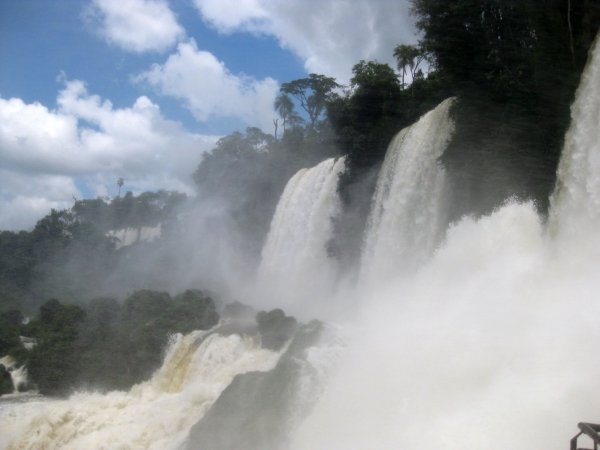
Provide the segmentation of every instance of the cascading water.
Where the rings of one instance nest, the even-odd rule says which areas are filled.
[[[559,165],[557,185],[551,200],[550,230],[564,238],[580,236],[586,238],[597,229],[600,219],[600,69],[600,58],[596,57],[590,59],[582,77],[576,100],[572,107],[572,124],[565,137],[565,144]],[[598,53],[598,40],[597,38],[589,54]]]
[[[425,115],[415,124],[400,131],[394,138],[390,144],[378,179],[367,228],[361,263],[361,280],[379,281],[399,272],[419,265],[426,261],[440,242],[446,223],[443,211],[446,182],[445,171],[439,166],[438,159],[445,149],[453,130],[453,124],[449,116],[449,111],[453,103],[453,99],[447,99],[436,108]]]
[[[502,449],[565,449],[577,431],[578,421],[600,423],[600,359],[597,348],[600,341],[600,287],[597,276],[600,258],[600,44],[595,46],[572,109],[572,125],[566,137],[565,153],[558,172],[558,188],[553,197],[549,231],[544,228],[532,203],[509,202],[489,216],[476,220],[465,217],[447,231],[444,244],[425,265],[408,277],[400,277],[363,293],[362,320],[355,325],[357,332],[337,372],[317,406],[297,432],[292,449],[416,449],[424,446],[451,450],[469,448]],[[581,445],[590,448],[594,444],[582,440]]]
[[[262,254],[262,260],[258,273],[259,284],[284,293],[289,297],[289,292],[300,292],[302,299],[315,293],[330,292],[336,273],[335,261],[327,255],[326,244],[332,235],[331,218],[339,214],[341,206],[337,190],[338,179],[345,166],[344,157],[337,160],[329,159],[310,169],[302,169],[293,176],[288,183],[278,204]]]
[[[0,410],[0,448],[9,450],[66,449],[150,449],[163,450],[180,448],[193,424],[201,418],[237,374],[253,371],[267,371],[274,368],[281,354],[259,348],[253,339],[234,334],[227,336],[197,331],[184,337],[179,335],[174,338],[162,367],[151,380],[133,387],[130,392],[84,393],[75,394],[67,400],[46,400],[34,401]]]

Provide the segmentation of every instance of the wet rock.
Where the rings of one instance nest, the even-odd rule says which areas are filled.
[[[261,335],[261,345],[263,348],[275,351],[279,351],[293,336],[298,327],[297,320],[291,316],[285,316],[284,312],[280,309],[275,309],[267,313],[263,311],[259,312],[256,316],[256,321],[258,324],[258,329]]]
[[[0,395],[8,394],[13,392],[13,387],[12,378],[10,372],[6,369],[4,365],[0,364]]]
[[[307,349],[317,344],[324,328],[321,322],[315,321],[298,327],[294,319],[290,317],[286,318],[279,309],[275,312],[261,314],[264,327],[265,315],[269,319],[279,318],[274,322],[290,328],[293,319],[294,326],[297,330],[290,345],[273,370],[266,372],[248,372],[236,376],[201,420],[192,427],[188,440],[183,448],[187,450],[279,450],[287,446],[290,433],[300,419],[306,416],[312,406],[312,400],[317,398],[310,395],[307,374],[311,370],[307,361]]]

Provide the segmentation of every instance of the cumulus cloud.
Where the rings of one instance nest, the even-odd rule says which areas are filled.
[[[139,53],[149,51],[164,51],[175,44],[185,33],[183,27],[178,23],[175,15],[170,8],[166,0],[93,0],[85,16],[97,24],[100,33],[109,43],[117,45],[125,50]]]
[[[361,60],[377,60],[394,64],[393,49],[398,43],[416,43],[415,29],[408,13],[408,0],[192,0],[205,21],[223,33],[242,31],[276,36],[282,46],[294,52],[303,59],[308,72],[320,73],[338,78],[341,82],[347,82],[351,75],[351,67]]]
[[[196,119],[204,122],[212,117],[229,117],[238,118],[248,125],[258,126],[264,129],[271,127],[271,120],[275,115],[273,104],[279,89],[278,82],[269,77],[259,80],[243,75],[234,75],[211,53],[199,50],[194,39],[188,42],[180,43],[176,53],[169,56],[168,60],[163,65],[155,64],[151,69],[134,78],[138,82],[146,81],[163,94],[175,97],[183,100]]]
[[[58,94],[57,109],[51,110],[38,103],[28,104],[17,98],[7,100],[0,98],[0,168],[0,229],[17,229],[32,225],[51,208],[63,208],[72,204],[74,196],[81,199],[81,188],[100,196],[116,190],[116,180],[120,177],[125,178],[127,189],[139,191],[161,188],[193,193],[190,175],[199,162],[201,153],[214,145],[216,137],[193,134],[184,130],[181,124],[163,118],[159,108],[146,97],[139,97],[130,108],[115,109],[110,101],[88,93],[84,82],[75,80],[66,82],[65,88]]]

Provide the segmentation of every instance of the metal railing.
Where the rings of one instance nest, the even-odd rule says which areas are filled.
[[[591,450],[589,449],[578,449],[577,445],[577,441],[580,436],[584,434],[590,437],[594,442],[594,450],[599,450],[600,438],[600,425],[596,424],[588,423],[584,423],[582,422],[578,424],[580,431],[577,435],[571,439],[570,444],[570,450]]]

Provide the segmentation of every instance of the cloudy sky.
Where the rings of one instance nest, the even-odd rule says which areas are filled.
[[[199,162],[201,153],[211,149],[217,137],[254,125],[272,133],[273,103],[281,83],[319,72],[346,84],[351,75],[351,67],[361,59],[393,63],[392,52],[396,44],[416,42],[415,32],[404,0],[0,0],[0,230],[29,229],[52,208],[70,208],[74,199],[117,195],[116,179],[124,177],[126,190],[138,191],[162,189],[194,193],[190,175]]]

